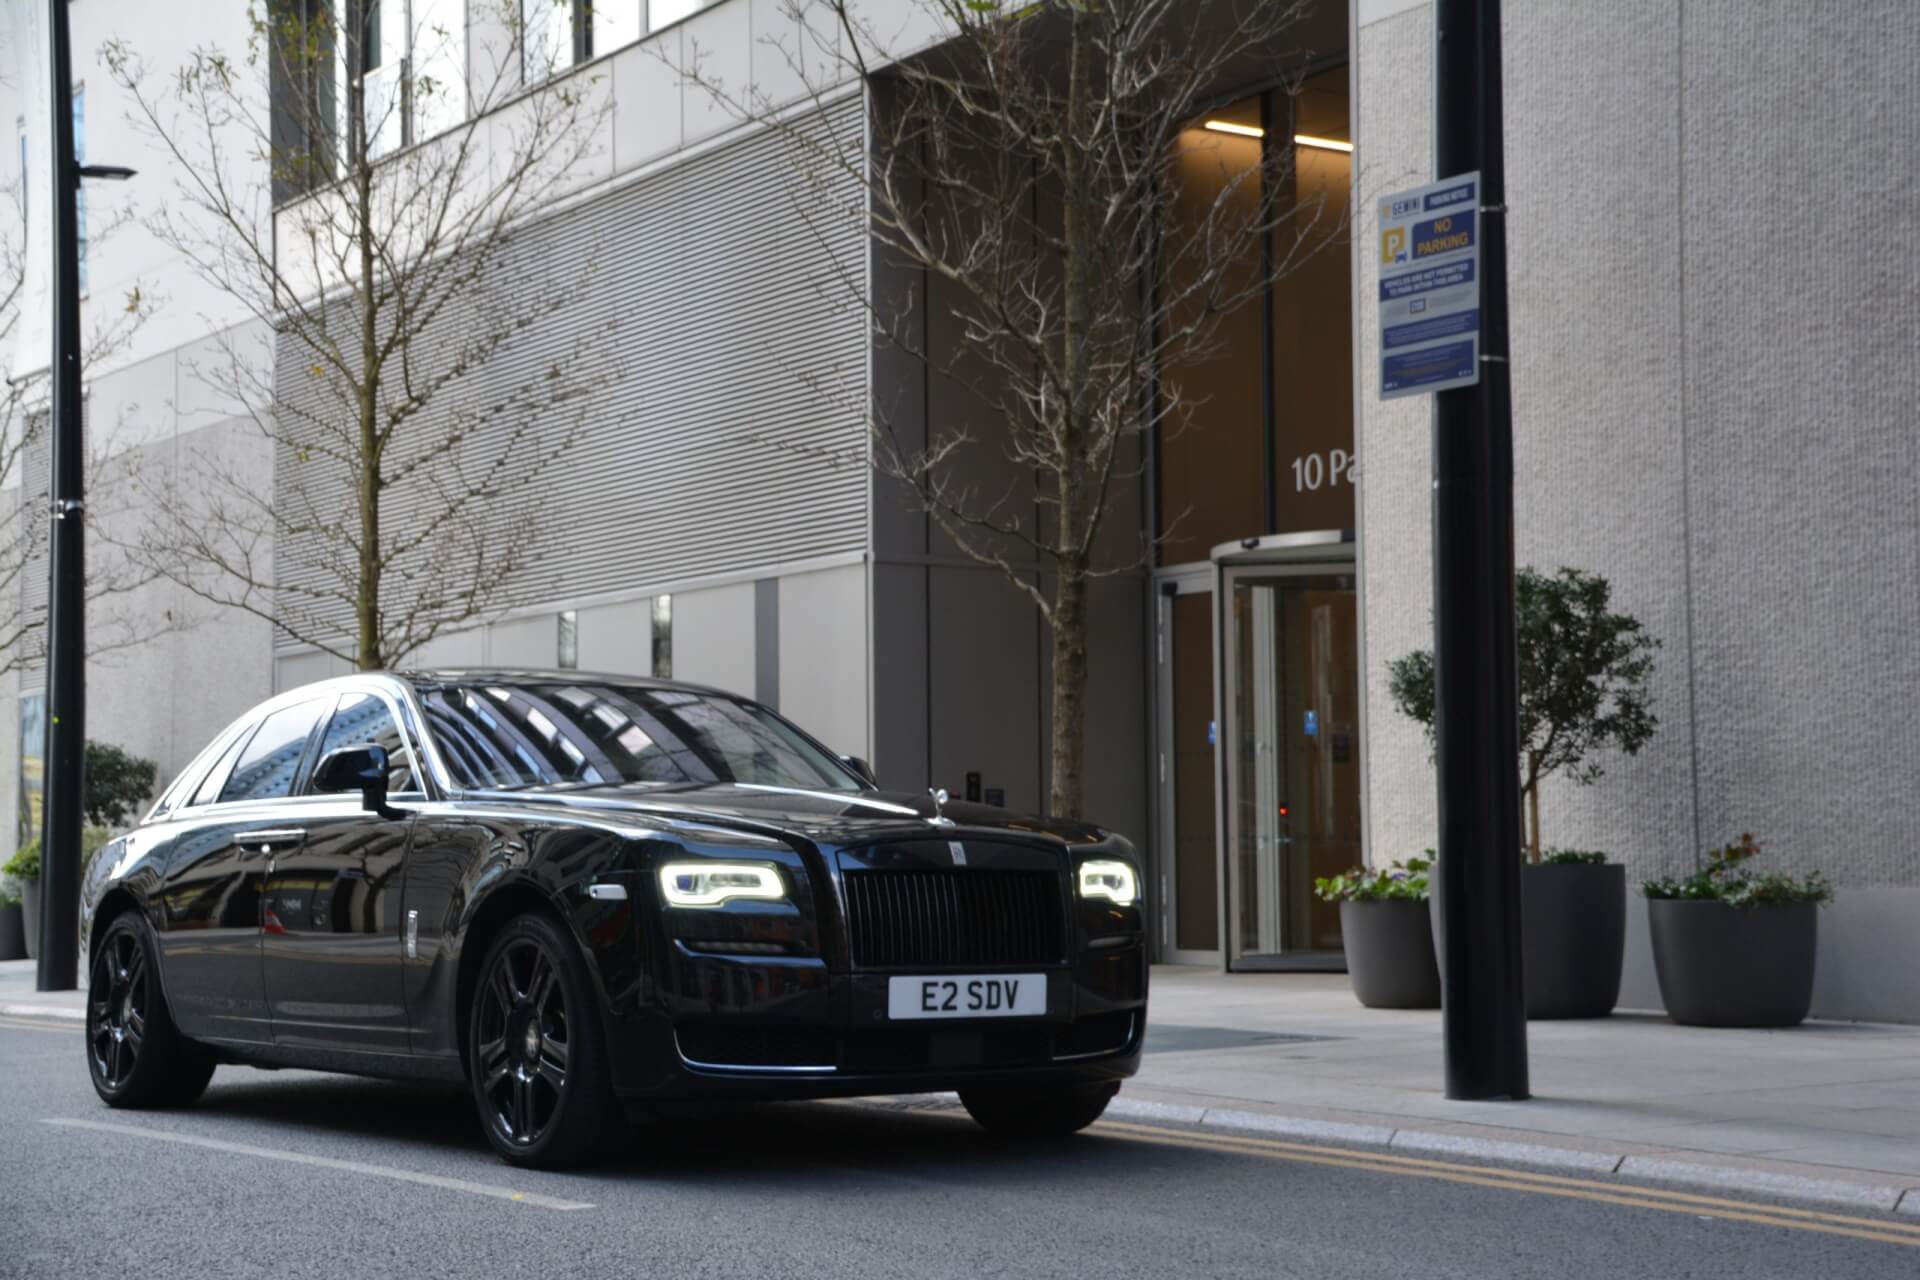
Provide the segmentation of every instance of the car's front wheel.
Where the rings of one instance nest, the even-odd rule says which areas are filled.
[[[114,919],[104,931],[91,964],[86,1019],[87,1053],[90,1079],[99,1096],[110,1106],[122,1108],[181,1106],[193,1102],[207,1087],[215,1066],[212,1054],[180,1035],[171,1018],[158,977],[150,934],[139,912],[129,909]]]
[[[514,918],[491,943],[473,990],[469,1021],[469,1061],[472,1087],[483,1126],[497,1153],[511,1164],[548,1169],[572,1166],[592,1155],[616,1114],[588,974],[570,938],[548,917],[530,912]]]
[[[1024,1138],[1057,1138],[1077,1132],[1097,1121],[1119,1089],[1117,1083],[1104,1082],[1028,1089],[1010,1088],[961,1090],[959,1096],[968,1113],[988,1131],[1002,1136]]]

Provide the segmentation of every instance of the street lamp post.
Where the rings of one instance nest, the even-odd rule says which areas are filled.
[[[1477,384],[1438,392],[1433,399],[1433,457],[1435,732],[1439,841],[1436,867],[1441,911],[1446,1096],[1459,1099],[1523,1099],[1529,1096],[1520,912],[1517,662],[1515,630],[1512,431],[1508,341],[1500,22],[1499,0],[1437,0],[1435,8],[1435,178],[1479,171],[1481,196],[1481,370]]]
[[[46,792],[43,812],[40,944],[36,973],[38,991],[69,990],[77,985],[78,918],[85,720],[84,479],[85,452],[81,426],[82,387],[77,206],[78,185],[84,177],[121,179],[133,171],[115,166],[78,166],[75,161],[67,0],[49,0],[49,40],[53,178],[48,202],[53,253],[51,396],[51,478],[50,585],[47,642]]]

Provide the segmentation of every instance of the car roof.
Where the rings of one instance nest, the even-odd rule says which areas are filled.
[[[454,669],[446,668],[360,673],[364,675],[384,675],[413,684],[417,688],[444,685],[484,684],[512,687],[556,684],[603,684],[616,686],[717,694],[729,697],[743,697],[729,691],[697,683],[626,674],[565,669],[475,667]]]

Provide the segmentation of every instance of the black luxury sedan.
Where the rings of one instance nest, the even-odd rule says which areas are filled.
[[[140,825],[94,858],[81,902],[90,963],[86,1053],[95,1089],[113,1107],[184,1105],[202,1094],[219,1062],[466,1082],[494,1148],[513,1163],[555,1168],[589,1156],[619,1113],[658,1114],[696,1102],[957,1090],[968,1111],[990,1131],[1064,1135],[1091,1124],[1140,1060],[1148,975],[1138,864],[1127,840],[1096,827],[877,789],[864,762],[832,752],[759,703],[691,685],[562,671],[357,674],[284,692],[232,723],[164,792]]]

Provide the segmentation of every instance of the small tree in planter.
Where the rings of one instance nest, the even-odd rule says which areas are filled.
[[[36,958],[39,927],[39,889],[41,869],[40,844],[39,839],[32,839],[21,845],[15,853],[0,869],[0,874],[17,886],[22,905],[24,945],[28,958]]]
[[[20,894],[16,880],[0,872],[0,961],[15,960],[25,956],[24,921]]]
[[[1349,971],[1356,998],[1370,1008],[1434,1008],[1440,1005],[1440,990],[1428,902],[1431,853],[1425,858],[1412,858],[1385,868],[1356,868],[1338,876],[1315,879],[1316,896],[1339,905]]]
[[[1564,567],[1550,577],[1524,566],[1515,575],[1516,635],[1518,653],[1521,792],[1528,811],[1528,852],[1533,864],[1542,862],[1538,785],[1556,772],[1588,786],[1605,773],[1599,756],[1612,749],[1634,756],[1659,725],[1652,709],[1650,681],[1659,640],[1647,634],[1638,618],[1611,609],[1611,585],[1604,576]],[[1421,649],[1389,663],[1389,693],[1399,711],[1423,725],[1431,742],[1435,702],[1432,653]]]
[[[1527,809],[1527,857],[1536,869],[1549,866],[1553,872],[1523,877],[1523,924],[1529,1017],[1604,1016],[1617,1000],[1625,932],[1625,870],[1605,864],[1605,854],[1542,849],[1539,793],[1541,782],[1555,773],[1587,786],[1603,775],[1606,752],[1637,753],[1657,728],[1650,687],[1657,641],[1634,616],[1612,609],[1610,582],[1603,576],[1563,567],[1551,576],[1523,567],[1515,576],[1521,794]],[[1389,663],[1389,692],[1398,710],[1423,725],[1431,742],[1436,706],[1432,652],[1422,649]]]
[[[1692,1026],[1791,1027],[1804,1019],[1810,1010],[1817,944],[1817,908],[1831,900],[1833,890],[1818,871],[1799,879],[1779,872],[1754,874],[1748,865],[1762,850],[1752,834],[1747,834],[1708,854],[1706,867],[1689,876],[1644,881],[1657,976],[1666,1008],[1675,1021]]]

